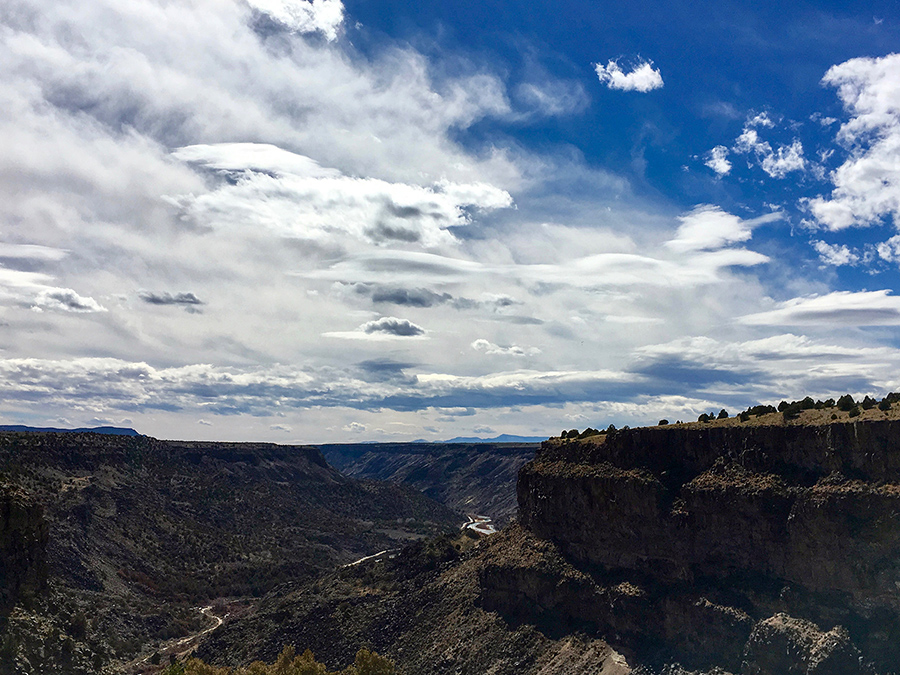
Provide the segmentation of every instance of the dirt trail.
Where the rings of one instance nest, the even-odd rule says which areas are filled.
[[[195,608],[203,615],[213,620],[213,624],[197,632],[182,638],[172,640],[162,643],[154,653],[158,652],[161,656],[160,665],[149,664],[152,654],[144,656],[124,666],[120,672],[124,675],[143,675],[157,672],[168,663],[171,654],[180,660],[191,654],[198,645],[200,639],[216,630],[224,624],[224,620],[228,615],[221,617],[213,613],[212,606]]]

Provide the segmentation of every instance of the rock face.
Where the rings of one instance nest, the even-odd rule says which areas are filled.
[[[807,426],[710,427],[663,427],[618,431],[600,439],[545,441],[535,460],[521,469],[517,488],[521,524],[539,537],[553,542],[588,578],[603,598],[594,610],[567,603],[560,620],[588,624],[601,632],[627,633],[631,626],[605,609],[619,599],[609,595],[616,582],[633,584],[632,603],[641,623],[632,641],[702,667],[720,666],[749,674],[864,672],[869,661],[881,672],[895,671],[900,663],[900,642],[895,641],[900,621],[900,422],[878,421]],[[500,582],[487,585],[502,595]]]
[[[23,491],[7,485],[0,484],[0,617],[6,617],[10,610],[21,597],[35,594],[44,588],[47,578],[45,553],[48,537],[48,526],[41,507]]]

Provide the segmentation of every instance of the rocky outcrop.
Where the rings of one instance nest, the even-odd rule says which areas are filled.
[[[597,439],[545,442],[534,461],[521,469],[518,485],[520,522],[535,535],[551,542],[599,587],[626,581],[641,589],[647,606],[639,615],[651,617],[642,626],[643,643],[656,640],[662,650],[704,666],[719,665],[749,674],[860,672],[860,656],[886,672],[900,662],[900,649],[890,637],[900,618],[900,422],[878,421],[814,426],[699,427],[675,426],[618,431]],[[575,603],[556,621],[592,623],[602,632],[626,630],[604,607],[587,616]],[[766,657],[780,651],[794,655],[786,661]]]
[[[0,618],[6,617],[11,609],[21,598],[34,596],[45,587],[47,576],[45,553],[48,537],[48,526],[43,514],[43,509],[22,490],[0,483]]]

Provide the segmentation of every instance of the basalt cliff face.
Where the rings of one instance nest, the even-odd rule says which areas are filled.
[[[652,663],[674,660],[699,668],[720,667],[747,674],[900,672],[900,453],[900,423],[893,420],[819,425],[725,426],[684,425],[626,430],[583,440],[552,439],[543,444],[534,461],[522,468],[517,486],[520,524],[538,538],[552,543],[580,573],[564,584],[525,564],[482,571],[486,605],[523,621],[538,616],[545,623],[576,627],[616,639]]]
[[[48,525],[41,506],[24,491],[10,485],[0,484],[0,619],[2,619],[22,596],[31,596],[41,591],[47,583],[46,550],[48,535]]]

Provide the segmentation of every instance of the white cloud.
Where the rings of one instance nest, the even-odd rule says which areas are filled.
[[[344,426],[343,429],[344,431],[355,434],[359,434],[365,432],[367,428],[366,425],[355,421],[353,421]]]
[[[827,294],[795,298],[778,304],[776,309],[745,316],[740,319],[741,323],[752,325],[792,325],[859,326],[900,325],[900,297],[890,296],[891,290],[886,290],[856,292],[842,291]]]
[[[341,0],[247,0],[252,7],[266,14],[292,31],[303,33],[321,32],[329,41],[337,38],[337,31],[343,21],[344,15],[344,8]]]
[[[746,119],[746,127],[760,127],[771,128],[775,126],[775,125],[768,113],[769,112],[764,111]]]
[[[813,241],[813,246],[818,253],[822,262],[828,265],[838,266],[853,265],[859,262],[860,256],[853,252],[845,245],[832,245],[820,240]]]
[[[97,303],[93,298],[81,296],[71,289],[55,288],[40,291],[33,302],[33,309],[44,310],[54,310],[79,313],[106,312],[106,308]]]
[[[726,175],[732,170],[732,164],[727,158],[728,150],[725,146],[719,145],[710,150],[706,157],[705,165],[713,170],[717,175],[722,176]]]
[[[290,425],[280,424],[269,425],[270,430],[278,432],[289,433],[293,431],[293,429]]]
[[[230,172],[232,178],[213,191],[199,196],[185,195],[172,200],[192,221],[203,225],[238,229],[261,226],[269,229],[279,236],[323,241],[332,239],[337,232],[376,244],[413,243],[429,248],[452,243],[454,238],[445,230],[471,223],[468,209],[488,211],[513,205],[509,193],[486,183],[461,184],[443,180],[429,187],[365,178],[348,177],[333,169],[324,169],[311,159],[270,145],[234,144],[191,146],[176,150],[175,156],[187,161]]]
[[[769,118],[765,117],[766,123],[759,122],[759,115],[746,123],[741,135],[737,138],[733,149],[738,154],[753,154],[762,169],[771,177],[781,179],[791,172],[804,170],[808,165],[803,155],[802,143],[795,139],[790,146],[779,145],[774,151],[768,142],[761,140],[754,126],[773,126]]]
[[[637,91],[645,93],[663,87],[664,83],[659,70],[653,68],[651,62],[639,62],[630,72],[626,73],[622,70],[617,61],[611,60],[604,66],[598,63],[594,67],[601,83],[606,84],[610,89],[626,91]]]
[[[835,188],[829,197],[819,197],[809,200],[808,205],[815,218],[828,229],[836,231],[854,226],[867,226],[879,223],[886,216],[892,217],[897,225],[900,212],[900,148],[900,54],[892,54],[881,58],[856,58],[830,68],[823,79],[823,84],[837,87],[840,99],[852,118],[841,126],[837,137],[849,146],[851,151],[847,160],[830,175]]]
[[[753,227],[779,220],[784,216],[778,211],[758,218],[746,221],[713,205],[700,205],[689,213],[678,218],[681,223],[674,239],[666,242],[666,246],[675,251],[682,252],[715,250],[727,245],[746,241],[751,238]]]
[[[900,235],[895,235],[884,242],[878,243],[875,248],[879,257],[888,262],[900,262]]]
[[[516,92],[518,100],[526,105],[534,113],[546,116],[561,116],[578,112],[586,108],[589,102],[589,98],[581,84],[560,81],[548,80],[541,82],[526,82],[517,87]]]
[[[491,342],[483,338],[479,338],[471,343],[472,349],[483,352],[488,355],[495,355],[514,356],[518,357],[541,354],[541,349],[534,347],[521,347],[517,345],[501,346]]]
[[[802,171],[806,166],[806,161],[803,155],[803,147],[799,140],[794,140],[790,146],[779,146],[774,152],[765,154],[761,159],[761,166],[768,175],[774,178],[784,178],[790,171]]]

